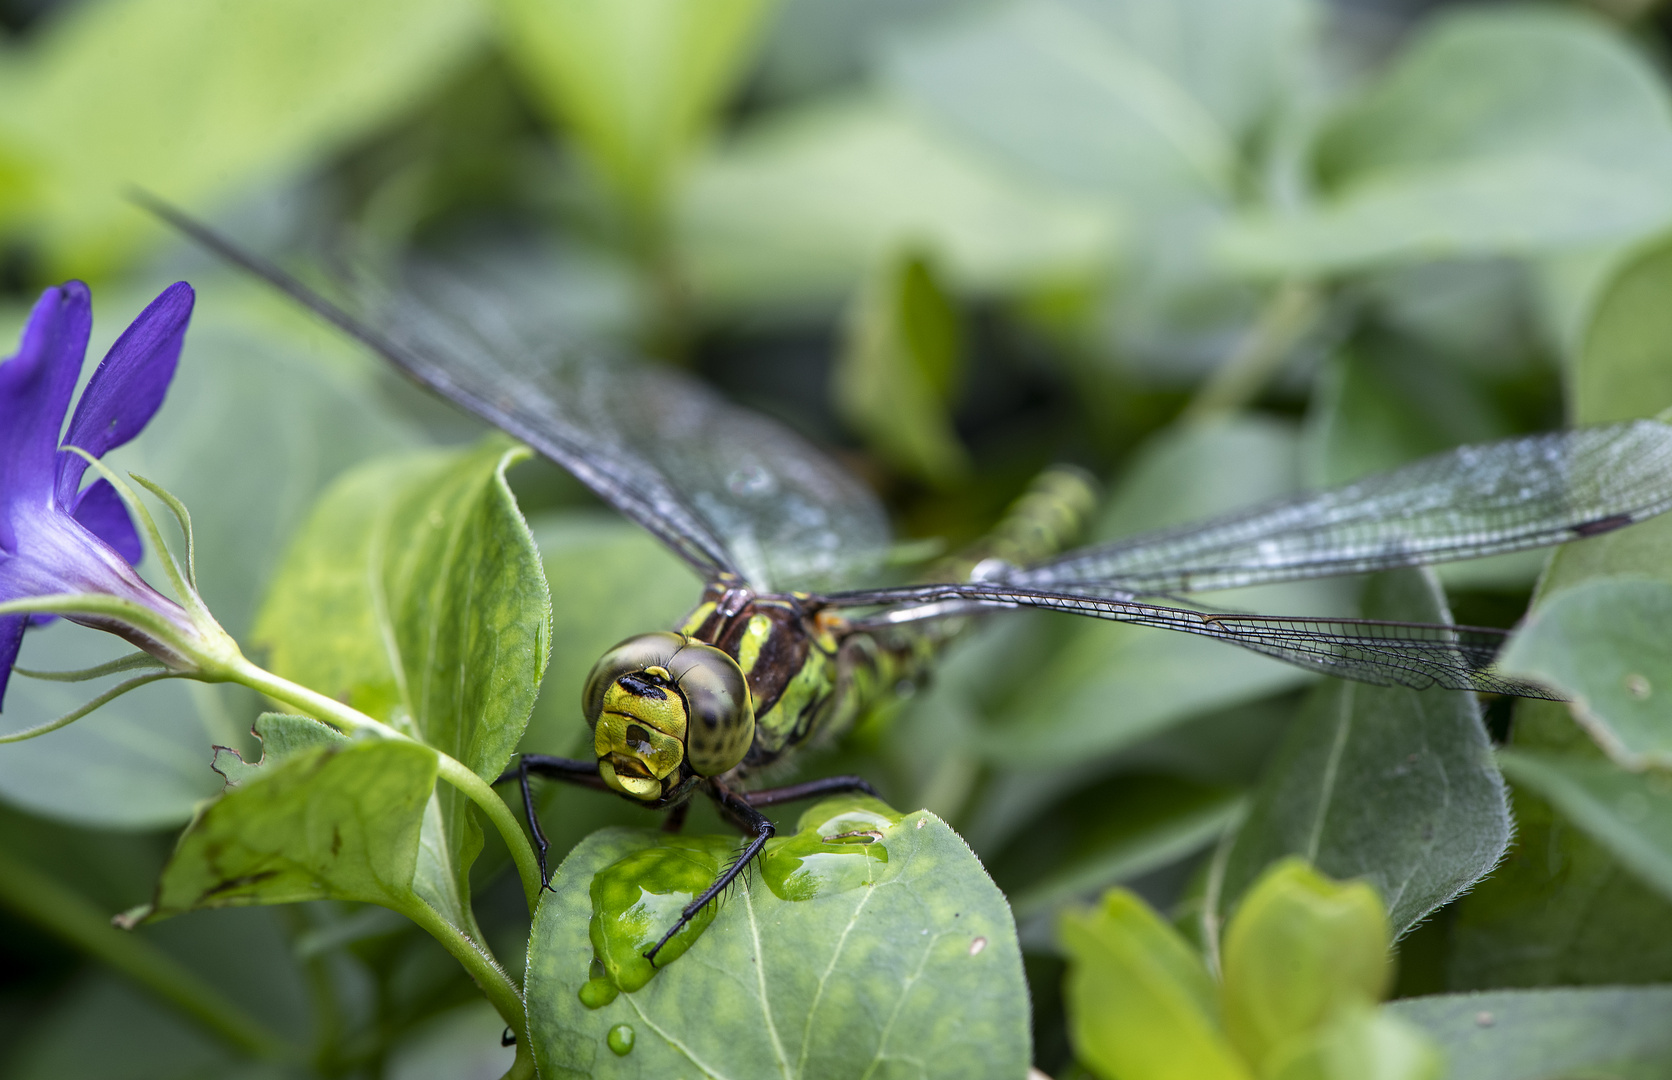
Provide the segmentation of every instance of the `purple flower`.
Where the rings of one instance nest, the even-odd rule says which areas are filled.
[[[196,296],[184,281],[170,286],[124,331],[88,382],[66,432],[64,422],[82,366],[91,326],[90,294],[84,283],[73,281],[45,291],[30,315],[16,355],[0,363],[0,602],[64,594],[99,593],[138,603],[184,628],[191,625],[183,609],[144,582],[133,567],[144,549],[117,491],[105,479],[81,488],[88,461],[61,447],[75,446],[97,458],[134,438],[160,407],[174,372]],[[0,704],[31,615],[0,615]],[[159,645],[139,630],[112,618],[71,614],[73,620],[117,633],[155,653]]]

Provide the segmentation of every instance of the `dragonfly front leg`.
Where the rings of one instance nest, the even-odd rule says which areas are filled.
[[[733,863],[725,869],[711,885],[683,909],[677,921],[644,956],[653,963],[657,953],[675,934],[685,926],[709,903],[730,885],[761,852],[767,842],[775,833],[775,826],[740,794],[731,790],[715,779],[709,779],[703,787],[723,813],[751,835],[751,840]]]
[[[598,770],[596,761],[587,761],[536,754],[523,754],[515,770],[509,770],[496,779],[495,784],[518,779],[525,812],[537,851],[537,856],[543,888],[550,890],[547,862],[549,843],[543,832],[534,805],[529,777],[533,774],[603,790],[608,790]]]

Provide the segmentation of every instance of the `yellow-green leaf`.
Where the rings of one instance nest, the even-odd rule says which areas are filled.
[[[1070,959],[1065,991],[1071,1023],[1070,1034],[1077,1058],[1105,1080],[1242,1080],[1252,1075],[1232,1049],[1218,1024],[1215,987],[1202,961],[1180,935],[1132,892],[1115,888],[1091,911],[1065,913],[1061,923],[1061,941]]]
[[[1388,989],[1392,974],[1389,955],[1391,936],[1385,911],[1375,890],[1365,882],[1338,883],[1325,878],[1300,859],[1288,859],[1274,865],[1249,892],[1227,928],[1223,953],[1225,1026],[1235,1046],[1265,1070],[1273,1053],[1292,1040],[1311,1034],[1351,1005],[1374,1005]]]

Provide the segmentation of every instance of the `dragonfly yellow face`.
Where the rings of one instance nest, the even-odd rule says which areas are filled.
[[[742,762],[755,734],[755,714],[749,686],[737,661],[721,650],[680,633],[660,632],[634,636],[612,648],[595,666],[583,691],[583,715],[593,728],[599,773],[608,787],[630,798],[660,806],[687,795],[699,778],[723,775]]]
[[[1029,496],[1038,511],[1007,531],[979,569],[948,566],[922,584],[855,588],[884,561],[889,546],[886,515],[874,495],[839,465],[786,430],[680,375],[615,355],[602,363],[586,348],[554,348],[547,325],[519,334],[529,314],[455,279],[419,275],[414,287],[334,302],[167,206],[152,209],[211,250],[256,274],[380,354],[409,376],[539,450],[652,535],[711,585],[682,629],[628,639],[602,659],[585,694],[596,754],[585,761],[525,754],[507,778],[521,778],[532,831],[545,853],[526,780],[531,773],[607,790],[674,811],[699,790],[751,837],[739,860],[684,910],[670,937],[758,855],[774,828],[758,808],[827,792],[871,789],[857,777],[834,777],[781,788],[743,791],[741,780],[848,722],[864,701],[930,655],[976,612],[1030,607],[1203,636],[1327,675],[1385,684],[1551,698],[1549,690],[1500,675],[1493,667],[1503,630],[1337,618],[1275,617],[1201,609],[1176,597],[1196,592],[1446,562],[1563,543],[1629,525],[1672,508],[1672,426],[1643,421],[1527,436],[1452,451],[1338,488],[1281,499],[1199,524],[1108,542],[1053,556],[1037,539],[1062,535],[1049,491]]]
[[[891,647],[855,630],[845,619],[820,610],[807,593],[759,596],[736,582],[723,579],[711,585],[678,631],[639,634],[610,649],[593,668],[583,692],[583,715],[592,729],[599,774],[609,789],[652,806],[669,806],[688,796],[700,779],[717,778],[738,782],[808,744],[838,736],[866,706],[877,686],[894,684],[928,659],[923,636],[897,636]]]

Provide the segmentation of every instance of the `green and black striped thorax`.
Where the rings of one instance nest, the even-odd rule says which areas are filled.
[[[875,647],[806,593],[758,595],[736,580],[723,578],[710,584],[680,630],[637,635],[615,646],[596,664],[583,695],[583,713],[594,731],[601,776],[613,790],[653,805],[665,805],[683,798],[701,778],[762,769],[806,743],[846,725],[875,685]]]

